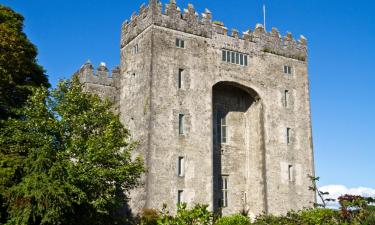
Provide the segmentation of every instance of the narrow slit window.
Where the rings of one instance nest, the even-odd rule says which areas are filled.
[[[289,104],[289,92],[290,91],[286,90],[284,92],[284,107],[286,107],[287,108]]]
[[[221,184],[222,188],[222,202],[221,204],[223,208],[228,207],[228,176],[222,176]]]
[[[244,65],[244,59],[243,54],[240,54],[240,65]]]
[[[227,62],[231,62],[230,56],[231,58],[231,54],[228,50],[227,52]]]
[[[183,190],[178,190],[177,197],[177,204],[181,204],[183,201]]]
[[[136,44],[133,46],[132,53],[133,55],[137,54],[139,50],[138,44]]]
[[[185,173],[184,168],[184,157],[179,157],[178,160],[178,176],[183,177],[184,175],[184,171]]]
[[[183,74],[184,70],[183,69],[179,69],[178,74],[178,87],[180,90],[183,86]]]
[[[184,134],[184,114],[179,114],[179,134],[182,135]]]
[[[289,182],[293,182],[293,175],[294,177],[293,172],[293,166],[292,165],[288,165],[288,176]]]
[[[248,56],[246,54],[244,57],[244,65],[247,66],[248,64]]]
[[[227,52],[224,50],[222,50],[222,61],[226,62],[226,60]]]
[[[231,52],[231,63],[235,64],[235,53],[233,52]]]
[[[236,64],[239,64],[239,53],[236,53]]]
[[[286,131],[286,140],[287,144],[290,144],[291,142],[291,128],[287,128]]]
[[[227,144],[227,126],[226,119],[225,115],[222,115],[220,119],[221,133],[221,143],[225,144],[226,142]]]

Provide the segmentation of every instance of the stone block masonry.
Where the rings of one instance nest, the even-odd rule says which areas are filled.
[[[190,3],[187,9],[180,9],[173,0],[163,8],[159,1],[150,0],[148,5],[142,5],[138,13],[133,13],[130,20],[123,23],[121,30],[121,66],[114,69],[111,76],[104,64],[100,65],[95,73],[92,65],[87,63],[77,72],[87,91],[94,92],[115,102],[115,107],[124,125],[130,129],[134,139],[140,142],[134,154],[143,156],[148,171],[143,177],[144,185],[131,193],[130,205],[135,214],[143,208],[161,208],[165,202],[173,213],[176,209],[177,202],[182,201],[190,204],[201,203],[208,204],[212,210],[226,214],[231,214],[246,210],[255,215],[262,213],[282,214],[292,209],[297,210],[312,205],[316,196],[308,189],[310,182],[308,175],[314,175],[314,170],[307,61],[307,40],[302,36],[296,41],[289,32],[283,38],[275,27],[267,33],[262,25],[257,25],[254,31],[249,30],[241,34],[235,29],[230,33],[223,23],[212,23],[212,13],[208,10],[199,15]]]

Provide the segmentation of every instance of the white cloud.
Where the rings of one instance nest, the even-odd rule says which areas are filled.
[[[347,194],[354,195],[358,195],[366,197],[374,197],[375,199],[375,188],[362,187],[352,188],[347,188],[346,186],[342,185],[326,185],[328,186],[323,186],[319,188],[319,190],[325,192],[329,192],[329,195],[325,197],[328,198],[336,199],[341,196]],[[335,202],[330,202],[328,203],[328,207],[332,208],[336,208],[338,207],[338,203],[337,201]],[[321,202],[319,198],[318,197],[318,202]]]

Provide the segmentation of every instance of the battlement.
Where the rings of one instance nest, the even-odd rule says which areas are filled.
[[[83,64],[77,73],[79,77],[81,83],[86,84],[86,83],[106,86],[115,87],[115,88],[120,85],[120,69],[118,66],[116,67],[110,72],[105,63],[101,62],[96,71],[90,61],[88,61],[84,64]]]
[[[223,35],[231,37],[234,40],[242,40],[246,42],[252,42],[257,44],[263,52],[279,55],[300,60],[305,61],[307,57],[307,40],[302,34],[298,40],[294,39],[289,31],[284,38],[276,28],[272,28],[272,32],[267,32],[261,24],[257,24],[254,31],[249,30],[240,34],[237,29],[233,29],[229,35],[228,30],[222,22],[212,22],[212,13],[207,8],[204,13],[200,14],[196,12],[193,5],[189,4],[187,9],[181,10],[176,4],[176,0],[170,0],[170,3],[165,5],[165,10],[163,11],[162,3],[157,0],[149,0],[149,6],[143,4],[140,8],[139,13],[134,12],[131,17],[131,21],[125,21],[122,26],[121,48],[125,46],[147,28],[152,25],[160,26],[208,38],[212,38],[215,35]]]

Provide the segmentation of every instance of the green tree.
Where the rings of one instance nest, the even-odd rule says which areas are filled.
[[[43,68],[36,62],[37,51],[36,47],[29,41],[23,30],[23,22],[24,18],[19,14],[15,12],[11,9],[0,4],[0,119],[4,119],[11,115],[12,115],[12,108],[18,108],[22,106],[31,92],[30,87],[40,86],[49,87],[48,79],[44,72]]]
[[[107,101],[101,101],[98,96],[82,92],[82,87],[76,77],[71,81],[62,81],[57,88],[50,93],[44,88],[37,88],[22,109],[18,110],[17,117],[9,119],[4,123],[4,128],[0,130],[0,161],[1,191],[8,205],[8,214],[7,225],[46,224],[91,224],[122,224],[126,219],[120,211],[124,209],[126,205],[128,191],[138,186],[140,176],[144,171],[143,164],[140,158],[132,159],[131,153],[136,143],[130,141],[129,133],[120,122],[118,116],[114,115],[110,109],[112,105]]]

